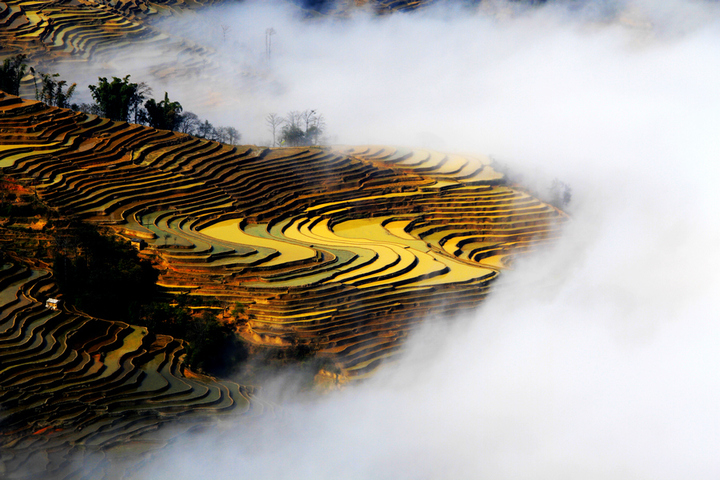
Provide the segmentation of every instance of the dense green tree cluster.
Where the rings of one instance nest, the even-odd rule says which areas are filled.
[[[325,125],[323,116],[314,110],[306,110],[302,112],[293,111],[287,114],[282,128],[281,137],[281,144],[291,146],[298,146],[317,145],[324,130]]]
[[[163,101],[157,102],[153,99],[149,99],[145,104],[145,109],[147,113],[147,118],[149,125],[155,128],[169,130],[177,130],[181,120],[182,107],[180,102],[170,102],[167,91]]]
[[[184,339],[187,343],[186,348],[186,362],[193,368],[219,375],[226,375],[232,372],[233,368],[248,358],[248,352],[243,342],[238,339],[229,325],[221,323],[210,311],[206,311],[199,315],[193,316],[184,304],[184,300],[181,296],[176,303],[161,302],[157,301],[143,305],[140,316],[135,323],[146,326],[154,333],[165,334]]]
[[[295,111],[291,111],[284,118],[275,113],[269,114],[266,118],[266,122],[273,135],[272,146],[276,146],[278,142],[277,134],[280,129],[279,144],[283,146],[300,146],[317,145],[321,143],[321,139],[325,126],[324,118],[314,110],[306,110],[301,112]]]
[[[226,375],[231,373],[234,367],[248,358],[248,352],[246,346],[234,333],[228,325],[220,323],[210,311],[206,311],[199,318],[195,317],[188,325],[184,338],[189,341],[186,360],[191,367],[219,375]]]
[[[139,317],[140,306],[153,300],[157,272],[148,261],[138,259],[136,252],[130,245],[109,235],[103,235],[90,225],[78,222],[65,229],[59,229],[55,236],[55,250],[54,271],[57,282],[67,301],[89,314],[108,319],[128,321]]]
[[[0,90],[13,95],[19,95],[19,89],[22,77],[25,75],[27,68],[25,61],[27,55],[22,54],[9,58],[5,59],[0,67]]]
[[[97,107],[98,113],[102,116],[118,121],[129,121],[130,113],[137,110],[144,97],[139,84],[130,82],[130,74],[123,78],[113,77],[110,82],[104,77],[99,77],[97,85],[90,85],[89,89]]]

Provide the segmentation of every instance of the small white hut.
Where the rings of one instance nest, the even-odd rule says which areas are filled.
[[[52,310],[58,310],[60,306],[61,300],[59,299],[54,298],[50,298],[46,300],[45,307]]]

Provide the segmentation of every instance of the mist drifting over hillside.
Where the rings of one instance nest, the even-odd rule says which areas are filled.
[[[519,263],[477,313],[450,325],[440,319],[428,319],[428,327],[413,338],[402,361],[381,371],[377,377],[310,404],[286,401],[280,419],[260,419],[252,425],[225,423],[215,432],[196,435],[162,453],[141,479],[303,478],[392,479],[716,479],[720,473],[720,311],[716,297],[720,289],[720,134],[720,12],[716,2],[607,2],[551,3],[537,9],[486,1],[478,9],[446,4],[420,12],[375,18],[364,12],[342,20],[303,19],[289,6],[249,3],[198,12],[176,21],[176,31],[217,48],[216,65],[196,78],[146,79],[158,91],[167,90],[187,108],[217,123],[237,126],[247,143],[264,143],[270,137],[263,120],[267,113],[314,109],[323,114],[334,143],[387,143],[491,154],[540,186],[556,176],[573,187],[572,220],[559,244]],[[147,64],[105,66],[139,80]],[[270,60],[265,51],[265,30],[275,29]],[[218,22],[230,26],[223,41]]]

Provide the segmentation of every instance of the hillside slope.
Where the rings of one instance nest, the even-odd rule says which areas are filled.
[[[115,478],[123,472],[136,468],[147,459],[147,454],[164,446],[182,433],[212,423],[221,415],[256,415],[263,411],[262,403],[251,401],[252,388],[191,373],[184,368],[182,358],[183,342],[164,335],[155,335],[146,328],[94,318],[73,310],[45,308],[44,301],[58,293],[51,273],[22,262],[12,261],[0,263],[0,434],[0,477],[5,478]]]
[[[4,95],[0,96],[0,165],[6,175],[33,184],[39,198],[62,213],[110,227],[120,236],[147,241],[143,255],[153,258],[162,270],[159,285],[168,292],[218,299],[230,308],[239,302],[246,310],[238,334],[255,345],[308,351],[330,358],[347,377],[361,377],[372,372],[383,359],[396,355],[413,325],[430,315],[451,315],[474,307],[487,295],[491,283],[518,253],[527,252],[557,237],[566,216],[557,209],[506,183],[486,158],[390,147],[284,148],[272,149],[249,146],[230,146],[185,135],[105,119]]]

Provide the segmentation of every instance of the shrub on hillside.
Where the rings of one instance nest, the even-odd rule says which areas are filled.
[[[131,247],[129,243],[98,232],[94,227],[81,223],[77,223],[57,232],[55,238],[55,250],[54,271],[57,282],[67,301],[91,315],[116,320],[131,321],[139,316],[140,306],[151,301],[155,291],[155,284],[158,274],[149,261],[138,259],[136,250]]]
[[[110,82],[104,77],[98,77],[98,85],[90,85],[91,94],[96,104],[101,115],[112,120],[121,121],[128,121],[132,111],[136,112],[144,99],[143,84],[134,83],[129,80],[130,74],[121,79],[114,76]]]
[[[25,74],[27,66],[25,60],[27,56],[23,54],[20,54],[13,57],[6,58],[0,66],[0,90],[13,95],[19,95],[19,90],[21,79]]]
[[[237,338],[230,326],[219,322],[217,318],[208,310],[199,317],[195,317],[189,324],[185,338],[188,342],[186,362],[193,368],[219,375],[226,375],[231,373],[234,367],[248,358],[248,351],[243,342]]]

